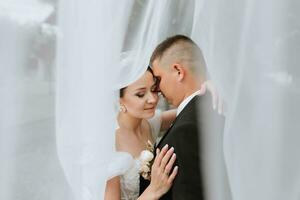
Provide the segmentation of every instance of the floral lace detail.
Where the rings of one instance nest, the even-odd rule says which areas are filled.
[[[140,163],[139,159],[133,159],[132,165],[124,174],[120,176],[121,190],[121,199],[124,200],[135,200],[138,198],[139,194],[139,176]]]

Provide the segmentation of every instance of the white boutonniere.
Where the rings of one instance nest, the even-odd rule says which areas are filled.
[[[142,151],[140,155],[140,171],[139,171],[141,175],[144,179],[149,180],[151,179],[151,167],[153,163],[154,156],[153,151],[154,151],[154,147],[152,143],[148,140],[147,145],[147,149]]]

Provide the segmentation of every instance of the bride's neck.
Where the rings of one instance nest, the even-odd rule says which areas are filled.
[[[119,128],[124,130],[124,129],[128,131],[135,132],[133,133],[138,133],[140,130],[142,122],[142,119],[138,118],[136,118],[127,114],[121,113],[119,113],[118,118],[118,120]]]

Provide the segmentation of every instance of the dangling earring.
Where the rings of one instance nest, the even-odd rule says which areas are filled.
[[[120,107],[119,111],[125,113],[127,112],[127,110],[125,106],[124,105],[120,105]]]

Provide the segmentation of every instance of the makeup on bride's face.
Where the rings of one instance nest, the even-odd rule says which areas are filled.
[[[154,90],[155,86],[155,83],[153,79],[153,75],[149,72],[147,71],[142,77],[135,82],[131,84],[126,88],[125,95],[120,99],[127,109],[127,113],[135,117],[140,118],[150,118],[154,115],[156,107],[158,100],[158,93]]]

